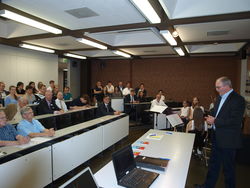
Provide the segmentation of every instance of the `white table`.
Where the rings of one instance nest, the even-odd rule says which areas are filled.
[[[136,141],[147,141],[150,143],[145,148],[145,150],[142,150],[141,155],[156,157],[169,158],[170,160],[167,167],[166,171],[162,172],[154,170],[149,170],[156,172],[160,174],[159,176],[153,183],[150,187],[153,188],[185,188],[186,181],[192,150],[195,135],[189,133],[171,132],[156,130],[151,129]],[[117,183],[112,161],[111,161],[101,169],[95,174],[95,178],[96,178],[99,185],[105,188],[117,188],[121,187]],[[163,135],[162,140],[154,140],[145,138],[149,135],[153,133]]]

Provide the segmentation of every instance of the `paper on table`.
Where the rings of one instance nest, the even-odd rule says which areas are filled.
[[[157,105],[153,106],[150,110],[151,112],[162,113],[166,108],[167,110],[168,106],[162,106]]]
[[[152,133],[150,134],[145,138],[149,139],[156,140],[161,140],[163,136],[164,135],[161,135]]]
[[[45,137],[34,137],[36,138],[32,138],[29,143],[21,145],[19,145],[16,147],[23,148],[27,148],[41,143],[51,140],[51,138]]]
[[[172,126],[173,127],[177,126],[178,125],[183,124],[183,122],[179,116],[178,114],[170,114],[172,115],[168,115],[166,116],[168,120]]]

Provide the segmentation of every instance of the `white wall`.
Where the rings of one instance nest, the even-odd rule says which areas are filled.
[[[48,86],[49,84],[49,80],[55,80],[56,84],[58,81],[58,56],[54,54],[50,54],[36,51],[32,50],[17,48],[4,45],[0,45],[0,81],[4,81],[6,85],[6,91],[10,85],[16,85],[18,81],[22,81],[26,85],[30,81],[34,81],[37,85],[37,82],[41,81]]]

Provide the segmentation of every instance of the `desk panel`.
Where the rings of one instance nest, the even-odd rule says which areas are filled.
[[[102,151],[102,127],[99,127],[89,131],[60,142],[53,145],[52,144],[53,152],[53,180],[54,180],[60,177],[88,160]]]
[[[51,183],[52,181],[51,157],[51,146],[44,148],[33,152],[0,165],[0,187],[7,188],[16,188],[23,187],[32,188],[43,187]]]
[[[129,116],[126,116],[122,118],[113,122],[108,123],[103,126],[103,150],[107,149],[109,147],[117,142],[128,135],[129,133]]]

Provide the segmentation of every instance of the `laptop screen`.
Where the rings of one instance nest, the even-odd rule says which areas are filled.
[[[91,188],[98,188],[98,187],[91,171],[89,167],[85,168],[85,169],[74,176],[58,188],[78,188],[82,187]]]
[[[122,149],[112,154],[112,158],[115,171],[116,175],[118,181],[125,175],[130,171],[135,168],[136,168],[136,164],[134,159],[133,152],[130,144]]]

